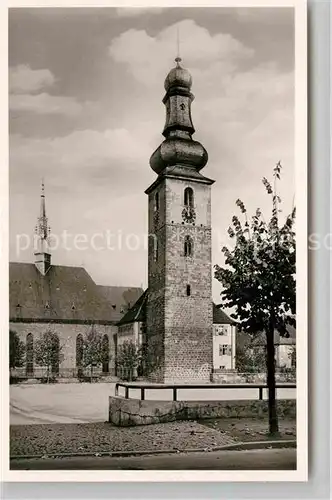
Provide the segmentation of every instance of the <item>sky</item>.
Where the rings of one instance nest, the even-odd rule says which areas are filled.
[[[279,190],[285,215],[291,210],[295,196],[294,143],[294,13],[292,8],[219,8],[85,8],[59,8],[9,9],[9,115],[10,261],[33,262],[33,233],[39,212],[41,180],[45,182],[46,206],[52,233],[52,264],[84,266],[98,284],[147,287],[147,195],[143,192],[156,178],[149,165],[150,156],[163,139],[162,132],[165,120],[164,82],[177,54],[177,33],[179,29],[180,49],[183,64],[192,74],[195,99],[192,105],[192,117],[196,131],[193,138],[201,142],[208,151],[209,161],[202,173],[216,181],[212,188],[212,264],[223,264],[222,246],[229,243],[227,230],[237,209],[235,202],[239,197],[252,215],[259,206],[267,218],[271,211],[270,200],[261,182],[262,177],[271,178],[274,165],[280,160],[283,168]],[[221,289],[219,283],[213,279],[213,298],[218,302]]]

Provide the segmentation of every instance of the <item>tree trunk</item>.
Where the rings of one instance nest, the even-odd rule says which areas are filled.
[[[270,328],[266,333],[267,343],[267,354],[266,358],[267,368],[267,375],[268,397],[268,403],[269,425],[269,434],[276,436],[279,432],[278,426],[277,409],[276,398],[276,394],[275,367],[275,358],[274,335],[274,328]]]
[[[50,379],[49,373],[50,369],[49,371],[49,364],[47,367],[47,385],[49,382],[49,377]]]
[[[90,383],[92,383],[93,371],[93,366],[91,363],[90,370]]]

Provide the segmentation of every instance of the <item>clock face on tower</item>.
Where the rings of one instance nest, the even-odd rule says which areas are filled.
[[[190,223],[194,223],[196,218],[196,216],[194,208],[189,206],[185,206],[182,212],[182,217],[184,222]]]

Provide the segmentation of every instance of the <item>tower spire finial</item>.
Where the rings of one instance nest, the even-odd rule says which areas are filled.
[[[177,27],[177,55],[175,59],[178,67],[179,65],[179,64],[182,60],[180,56],[180,35],[179,24]]]

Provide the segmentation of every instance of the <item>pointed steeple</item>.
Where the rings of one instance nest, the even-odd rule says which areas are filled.
[[[40,212],[35,229],[36,238],[37,238],[36,244],[35,259],[35,264],[38,270],[44,275],[46,274],[51,265],[51,255],[49,249],[49,240],[50,228],[48,223],[48,219],[46,214],[45,191],[44,180],[42,180],[41,189]]]

